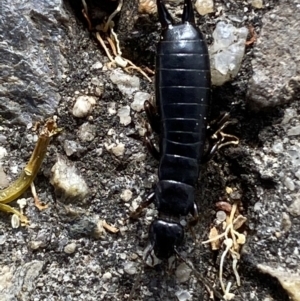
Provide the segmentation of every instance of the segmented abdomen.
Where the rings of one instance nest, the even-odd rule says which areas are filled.
[[[194,186],[199,176],[199,164],[202,156],[205,139],[207,108],[210,95],[210,73],[209,60],[206,43],[203,39],[201,32],[190,24],[191,29],[191,38],[188,37],[189,33],[184,27],[184,39],[178,38],[172,36],[161,41],[158,46],[156,61],[156,99],[161,119],[161,130],[160,143],[161,157],[159,169],[159,180],[173,180]]]

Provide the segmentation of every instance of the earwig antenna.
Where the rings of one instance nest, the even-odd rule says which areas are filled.
[[[200,274],[198,271],[196,271],[192,264],[189,262],[184,258],[183,258],[177,250],[175,247],[174,250],[179,259],[185,263],[193,272],[198,281],[202,283],[207,289],[210,293],[212,292],[214,298],[214,296],[221,300],[223,298],[221,294],[213,288],[211,286]]]

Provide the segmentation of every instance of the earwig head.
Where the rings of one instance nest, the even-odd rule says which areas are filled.
[[[162,260],[167,259],[175,253],[175,248],[183,243],[184,236],[184,232],[183,228],[179,223],[173,222],[168,222],[160,219],[156,219],[150,226],[149,234],[150,242],[155,253],[156,257]]]

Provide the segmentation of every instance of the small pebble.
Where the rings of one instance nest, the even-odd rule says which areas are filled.
[[[94,63],[91,67],[90,69],[93,70],[98,70],[103,68],[103,64],[102,63],[98,61],[99,62]]]
[[[300,181],[300,170],[298,170],[295,174],[295,175]]]
[[[157,12],[157,8],[156,4],[154,0],[140,0],[139,3],[138,12],[141,14],[155,14]]]
[[[258,212],[262,210],[263,204],[260,202],[256,202],[254,205],[253,210],[256,212]]]
[[[291,215],[296,216],[300,216],[300,196],[296,195],[296,198],[293,203],[289,206],[288,210]]]
[[[259,8],[257,9],[263,8],[263,0],[252,0],[252,3],[251,3],[254,8]]]
[[[134,100],[131,105],[131,107],[134,111],[141,112],[144,108],[144,104],[146,100],[150,100],[151,96],[149,93],[141,92],[137,92],[134,96]]]
[[[132,96],[132,95],[135,91],[139,90],[140,85],[140,81],[138,77],[136,76],[131,76],[125,73],[119,69],[116,69],[111,72],[110,77],[111,81],[118,86],[119,90],[123,93],[129,95],[127,96]]]
[[[294,191],[295,187],[295,185],[292,179],[288,177],[286,177],[284,181],[284,183],[289,190]]]
[[[64,252],[67,254],[71,254],[75,252],[76,248],[76,244],[75,243],[71,243],[67,245],[64,247]]]
[[[9,181],[8,181],[6,173],[4,171],[2,166],[0,164],[0,187],[3,188],[7,187],[9,185]]]
[[[102,279],[104,280],[108,280],[112,278],[112,274],[109,272],[107,272],[103,274]]]
[[[293,127],[287,131],[287,135],[290,136],[296,136],[300,135],[300,125]]]
[[[175,274],[180,284],[181,283],[186,282],[190,277],[191,272],[192,270],[185,264],[187,263],[181,263],[177,268],[175,272]]]
[[[226,220],[226,216],[227,216],[225,212],[223,211],[219,211],[216,213],[216,217],[219,222],[222,222]]]
[[[3,144],[6,142],[7,138],[5,135],[1,134],[0,135],[0,143]]]
[[[120,123],[126,126],[130,124],[131,122],[130,111],[130,107],[128,106],[124,106],[118,110],[118,114],[116,115],[118,115],[120,119]]]
[[[120,196],[120,197],[123,201],[127,202],[132,198],[132,194],[131,190],[127,189],[123,190]]]
[[[105,145],[106,150],[113,154],[117,157],[120,157],[124,155],[125,151],[125,144],[121,143],[117,144],[117,145],[113,143],[113,144],[110,145],[106,144]]]
[[[124,265],[124,270],[127,274],[132,275],[136,274],[137,272],[136,263],[132,262],[126,262]]]
[[[1,160],[7,155],[7,151],[4,147],[0,146],[0,160]]]
[[[198,13],[203,16],[214,11],[214,4],[213,0],[197,0],[195,4],[195,7]]]
[[[51,170],[51,175],[50,182],[54,187],[57,192],[65,198],[63,199],[83,201],[89,192],[88,186],[85,181],[79,173],[75,166],[69,161],[61,156],[58,156],[57,161]]]
[[[191,295],[188,291],[184,290],[179,290],[181,291],[177,291],[175,294],[178,300],[179,301],[184,301],[191,300],[192,296]]]
[[[116,133],[115,129],[112,128],[108,130],[110,131],[107,132],[107,135],[112,136],[116,134]]]
[[[297,114],[296,110],[289,108],[287,108],[284,113],[284,117],[281,123],[282,124],[288,124],[292,118],[296,117],[297,115]]]
[[[277,154],[282,153],[284,149],[283,147],[283,143],[281,142],[277,142],[273,144],[272,148],[273,152]]]
[[[97,77],[93,77],[91,80],[91,84],[95,85],[93,86],[98,86],[100,81],[99,82],[99,78]]]
[[[42,241],[30,241],[29,244],[30,249],[32,250],[36,250],[40,248],[43,243]]]
[[[110,102],[108,105],[108,113],[110,116],[115,115],[117,111],[116,110],[116,103],[114,102]]]
[[[70,156],[74,154],[79,150],[83,148],[76,142],[71,140],[65,140],[63,145],[64,149],[65,152],[67,156]]]
[[[291,226],[292,225],[291,220],[289,216],[286,212],[283,212],[282,214],[281,227],[284,232],[288,232],[290,230]]]
[[[96,134],[96,129],[95,125],[89,124],[91,123],[85,122],[87,123],[82,124],[79,129],[78,136],[81,141],[86,142],[90,142],[95,138]]]
[[[4,234],[2,235],[0,235],[0,245],[3,245],[6,241],[6,235]]]
[[[80,118],[85,117],[91,112],[93,107],[96,103],[96,98],[91,96],[79,96],[76,100],[76,101],[73,108],[72,114],[76,117]]]

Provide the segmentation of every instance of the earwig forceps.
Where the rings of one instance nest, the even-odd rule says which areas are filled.
[[[15,181],[8,187],[0,191],[0,210],[6,212],[12,213],[17,215],[22,223],[26,224],[29,222],[26,216],[25,217],[22,213],[8,205],[7,204],[15,200],[19,197],[32,185],[35,178],[40,168],[47,151],[47,148],[49,144],[51,137],[56,134],[61,130],[57,128],[57,125],[54,119],[51,118],[47,120],[45,125],[40,134],[34,150],[31,156],[29,161],[22,172],[18,179]],[[33,188],[33,193],[35,190]]]
[[[113,29],[115,23],[111,20],[121,11],[123,4],[123,0],[119,0],[118,5],[114,12],[110,15],[105,23],[95,27],[104,34],[105,38],[102,38],[101,34],[97,31],[95,35],[97,39],[103,48],[106,54],[110,61],[108,64],[108,67],[111,67],[115,65],[120,67],[124,69],[128,74],[131,69],[136,70],[142,74],[149,82],[153,82],[142,69],[138,67],[128,59],[122,57],[122,53],[120,47],[120,43],[116,34]],[[83,9],[82,12],[84,16],[88,23],[88,27],[91,32],[92,28],[92,24],[89,18],[88,9],[86,2],[82,0]],[[107,41],[110,46],[112,53],[109,50],[106,45],[105,40]]]

